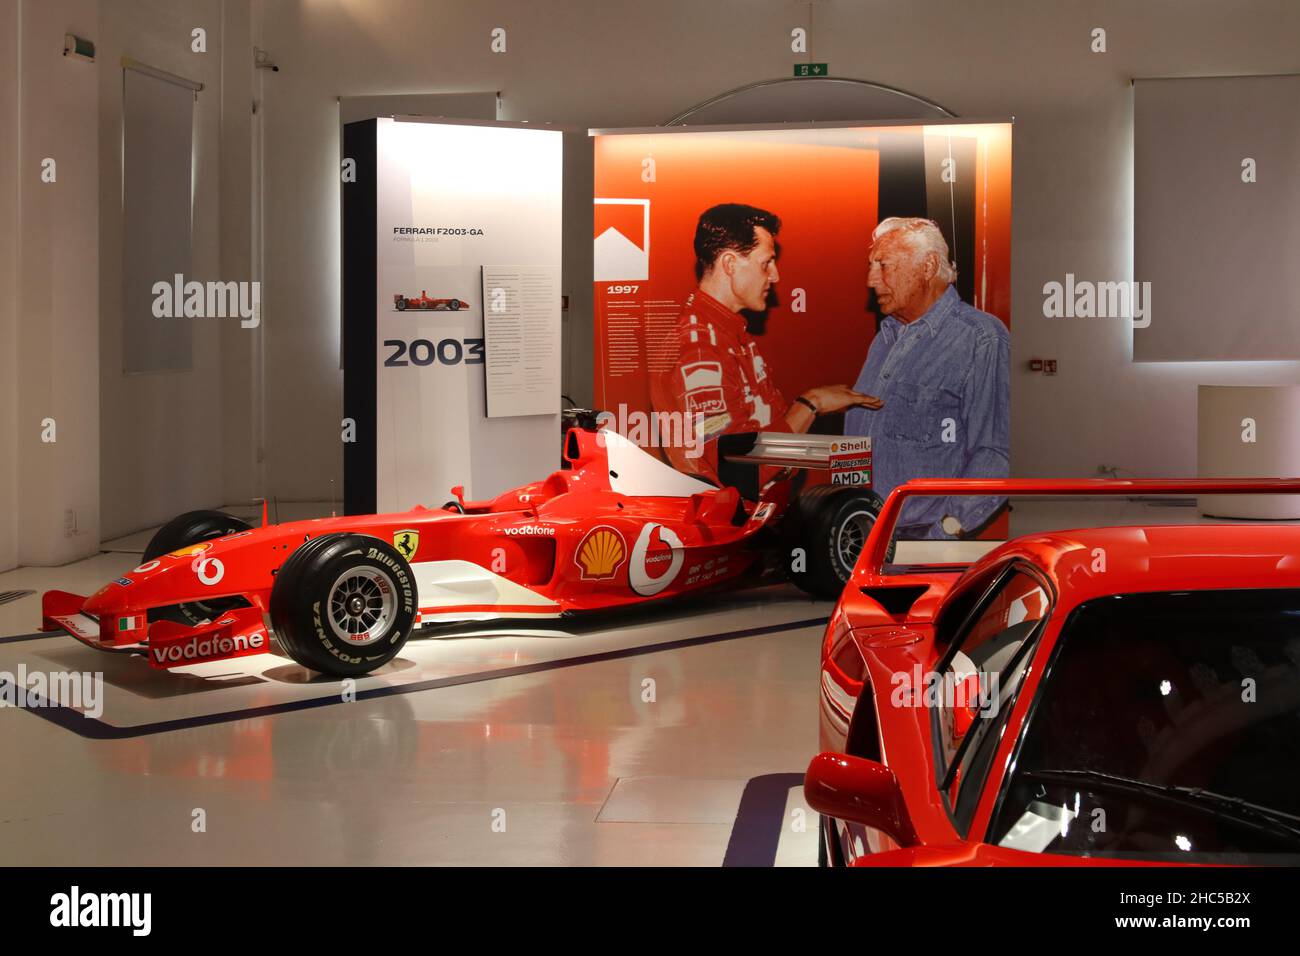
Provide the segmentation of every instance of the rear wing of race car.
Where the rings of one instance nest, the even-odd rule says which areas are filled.
[[[724,485],[736,487],[745,498],[758,499],[761,484],[759,465],[785,469],[830,470],[834,481],[838,474],[845,484],[858,484],[869,488],[871,461],[871,439],[838,435],[801,434],[778,432],[727,433],[718,438],[718,476]],[[857,475],[863,476],[857,480],[848,480]]]
[[[887,498],[865,543],[854,575],[880,575],[884,567],[889,546],[906,500],[915,497],[979,496],[998,497],[1045,496],[1124,496],[1234,494],[1300,494],[1300,478],[1248,478],[1228,479],[915,479],[895,488]]]

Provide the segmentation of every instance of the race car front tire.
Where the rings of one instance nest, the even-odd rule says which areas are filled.
[[[789,530],[786,540],[789,554],[785,562],[791,581],[812,596],[837,599],[849,579],[858,556],[883,504],[879,496],[869,490],[820,484],[804,491],[796,498],[785,521]],[[891,541],[886,559],[892,559],[895,543]]]
[[[277,572],[270,601],[271,624],[281,648],[296,662],[306,668],[337,677],[356,677],[379,668],[400,653],[414,626],[417,596],[415,577],[407,561],[386,541],[369,535],[343,533],[320,536],[301,545]]]
[[[144,552],[142,563],[150,562],[174,551],[210,540],[250,529],[251,525],[241,519],[220,511],[198,510],[181,514],[162,526],[151,539]],[[235,607],[245,606],[246,602],[239,598],[219,598],[209,601],[188,603],[150,610],[149,620],[168,620],[190,625],[197,625]]]

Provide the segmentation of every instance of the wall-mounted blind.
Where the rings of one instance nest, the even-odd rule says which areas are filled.
[[[1157,361],[1300,359],[1300,283],[1294,280],[1300,258],[1300,188],[1295,184],[1300,158],[1300,76],[1135,80],[1134,184],[1135,280],[1151,282],[1150,326],[1134,329],[1134,360]]]
[[[123,371],[129,373],[192,369],[192,321],[183,317],[159,318],[154,315],[155,283],[174,284],[178,274],[191,281],[192,174],[194,88],[130,67],[124,69],[123,138]]]

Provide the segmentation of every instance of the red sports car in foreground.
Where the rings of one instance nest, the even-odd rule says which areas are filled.
[[[786,573],[808,592],[833,599],[847,581],[881,500],[864,489],[823,485],[795,494],[792,469],[827,466],[835,437],[797,435],[741,436],[734,456],[739,485],[719,488],[676,471],[615,432],[574,428],[565,437],[566,469],[483,502],[453,501],[436,510],[419,507],[404,513],[317,519],[254,528],[222,512],[188,512],[161,528],[144,553],[145,563],[88,597],[54,590],[43,595],[44,629],[63,630],[96,648],[144,654],[155,668],[166,668],[268,652],[272,633],[282,650],[305,667],[338,676],[362,675],[394,658],[416,626],[502,618],[545,618],[666,599],[730,584],[784,566]],[[783,469],[760,486],[760,464]]]
[[[423,289],[419,297],[408,297],[401,294],[394,295],[394,303],[397,311],[418,310],[428,311],[435,310],[459,311],[470,307],[468,302],[455,298],[430,298]]]
[[[822,750],[806,770],[805,796],[822,815],[822,858],[831,865],[1062,865],[1086,863],[1295,863],[1300,860],[1300,550],[1300,526],[1256,524],[1095,528],[1028,535],[1000,545],[971,566],[887,566],[885,547],[907,497],[926,495],[1112,495],[1300,492],[1300,479],[1160,481],[924,480],[901,486],[887,500],[828,628],[822,651],[820,730]]]

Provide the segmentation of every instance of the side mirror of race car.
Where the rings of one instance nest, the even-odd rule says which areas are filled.
[[[804,790],[808,805],[819,812],[840,820],[857,823],[884,833],[902,847],[912,846],[918,842],[895,775],[889,768],[877,762],[834,752],[824,752],[813,758],[806,771]]]

